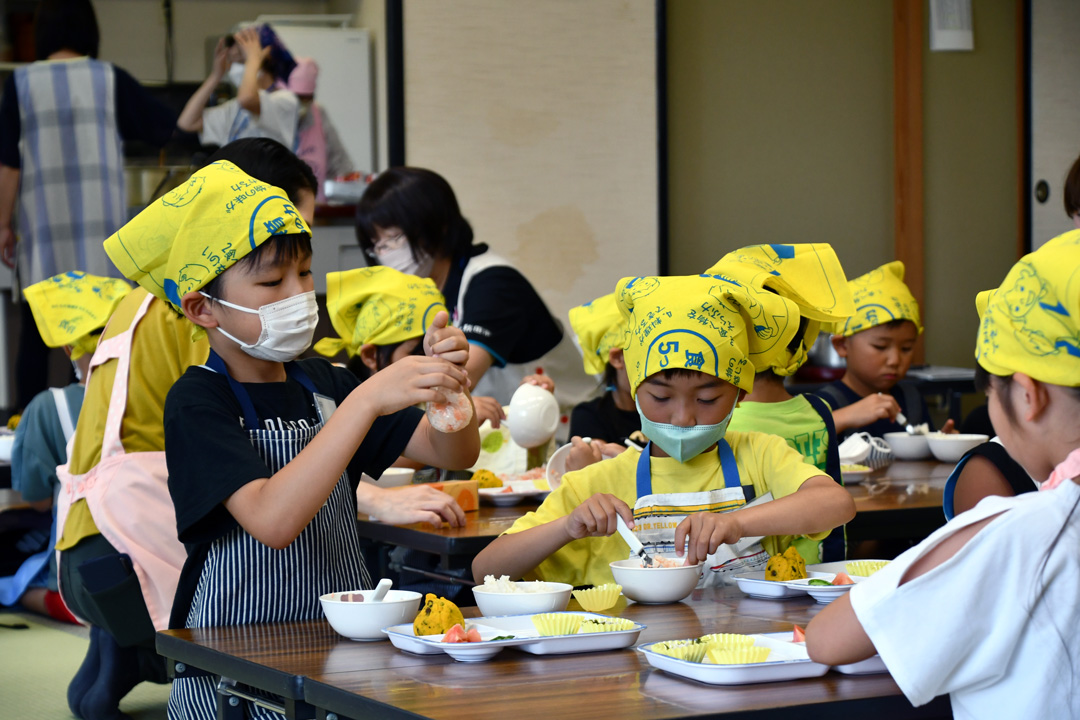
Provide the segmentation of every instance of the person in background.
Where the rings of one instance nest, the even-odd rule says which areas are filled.
[[[864,431],[879,437],[888,432],[904,432],[906,424],[918,425],[924,423],[934,430],[924,399],[912,383],[902,383],[911,363],[915,343],[922,330],[917,302],[903,281],[904,265],[895,260],[849,282],[856,310],[851,317],[834,325],[832,343],[838,354],[847,361],[843,378],[815,391],[832,406],[837,433],[844,439],[855,432]],[[951,418],[942,432],[954,432]],[[896,422],[899,414],[904,414],[905,423]]]
[[[450,183],[432,170],[410,167],[394,167],[382,173],[367,187],[357,209],[357,235],[359,244],[371,261],[413,275],[431,278],[446,299],[454,326],[461,328],[471,346],[467,370],[477,396],[474,400],[480,419],[496,422],[504,417],[502,410],[525,375],[533,374],[541,357],[558,347],[576,360],[576,350],[529,281],[505,259],[489,251],[486,244],[473,244],[473,230],[461,212]]]
[[[16,430],[11,459],[12,487],[36,509],[52,513],[59,486],[57,467],[67,462],[67,443],[73,435],[83,400],[86,374],[101,331],[118,303],[131,290],[125,281],[77,272],[68,272],[35,284],[24,290],[38,329],[47,347],[61,347],[72,361],[77,381],[63,388],[52,388],[37,395],[26,408]],[[17,601],[29,610],[66,622],[78,623],[64,605],[58,590],[54,547],[56,531],[54,523],[48,544],[40,553],[26,561],[14,577],[0,579],[0,604],[10,605]]]
[[[1080,158],[1077,158],[1072,165],[1067,175],[1063,191],[1063,198],[1064,208],[1068,217],[1071,219],[1076,227],[1080,229]]]
[[[1080,431],[1076,422],[1080,407],[1080,230],[1060,235],[1013,265],[998,290],[980,293],[975,302],[982,316],[975,344],[976,382],[987,394],[991,416],[1004,446],[1032,477],[1043,480],[1039,491],[1015,497],[988,497],[971,510],[960,515],[820,611],[806,628],[806,647],[812,661],[834,666],[857,662],[877,654],[912,706],[922,706],[938,695],[949,694],[953,716],[959,720],[978,718],[1076,718],[1080,693],[1080,650],[1075,640],[1080,617],[1080,553]]]
[[[287,88],[299,98],[300,104],[296,154],[312,168],[318,182],[317,203],[324,204],[326,200],[324,189],[326,180],[347,176],[356,172],[353,163],[325,109],[314,98],[319,70],[317,63],[311,58],[301,57],[289,77]]]
[[[269,28],[246,27],[233,35],[234,45],[225,38],[218,40],[210,74],[187,102],[177,121],[177,127],[186,132],[198,132],[201,144],[223,146],[238,139],[263,137],[275,140],[291,150],[296,147],[300,102],[295,94],[281,85],[296,64],[267,33]],[[225,77],[238,89],[236,97],[212,107],[206,104]]]
[[[753,389],[736,407],[728,429],[740,432],[762,432],[777,435],[803,456],[805,460],[842,485],[838,445],[831,410],[826,402],[813,395],[790,396],[784,385],[784,378],[792,376],[807,361],[809,346],[818,335],[821,324],[846,320],[854,311],[850,290],[840,262],[832,248],[828,244],[754,245],[729,253],[705,273],[738,282],[751,297],[768,292],[775,293],[792,302],[798,313],[787,316],[761,313],[755,316],[755,329],[763,350],[750,356],[755,366]],[[796,537],[793,544],[807,564],[843,560],[846,556],[844,527],[837,527],[822,541]],[[798,330],[786,346],[777,341],[782,335],[780,324],[798,323]]]
[[[98,60],[99,30],[91,0],[43,0],[38,4],[34,25],[37,61],[14,71],[6,80],[0,102],[0,261],[16,269],[18,285],[24,288],[66,271],[80,271],[99,276],[118,276],[102,248],[103,239],[118,229],[127,219],[123,148],[124,141],[139,141],[162,147],[173,135],[176,114],[148,94],[130,74],[110,63]],[[16,361],[16,407],[23,408],[48,385],[48,351],[37,332],[27,304],[20,311],[20,331]]]
[[[631,331],[623,342],[627,371],[645,434],[651,441],[641,453],[629,450],[616,457],[567,474],[538,510],[525,515],[477,556],[471,568],[478,583],[487,575],[525,576],[577,585],[611,583],[610,562],[629,557],[626,542],[615,535],[618,515],[636,532],[648,552],[684,554],[687,565],[705,561],[704,586],[723,583],[732,573],[764,569],[770,555],[787,549],[796,535],[821,541],[833,528],[854,518],[855,504],[848,493],[775,436],[758,433],[726,432],[737,400],[753,386],[754,367],[750,359],[762,346],[755,330],[758,303],[770,317],[797,315],[794,305],[777,295],[762,293],[757,304],[740,286],[710,276],[625,278],[617,285],[615,296]],[[774,339],[783,348],[795,334],[798,323],[787,323]]]

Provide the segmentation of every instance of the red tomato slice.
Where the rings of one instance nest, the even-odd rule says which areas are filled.
[[[835,586],[846,585],[850,585],[854,584],[853,580],[844,572],[841,572],[837,574],[831,584]]]
[[[805,633],[803,629],[797,625],[793,625],[793,642],[799,643],[800,642],[805,642]]]
[[[467,642],[482,642],[481,636],[478,630],[474,628],[470,628],[467,632]]]
[[[461,624],[455,624],[445,635],[442,641],[448,643],[455,643],[468,642],[468,636]]]

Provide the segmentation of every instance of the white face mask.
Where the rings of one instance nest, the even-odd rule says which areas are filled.
[[[230,303],[201,293],[206,297],[236,310],[259,315],[262,333],[254,344],[244,343],[218,326],[221,334],[238,344],[243,351],[254,358],[274,362],[290,362],[310,347],[318,320],[318,308],[314,290],[262,306],[256,310]]]
[[[239,88],[244,75],[245,63],[235,62],[229,68],[227,72],[227,79],[234,87]]]
[[[426,278],[430,273],[433,266],[433,258],[427,254],[421,253],[418,261],[408,243],[404,243],[401,247],[389,250],[377,257],[379,264],[388,267],[395,269],[403,273]]]

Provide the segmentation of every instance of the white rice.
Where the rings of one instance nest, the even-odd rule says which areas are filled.
[[[549,590],[546,583],[540,582],[515,582],[510,580],[509,576],[503,575],[497,579],[492,575],[486,575],[484,579],[483,589],[495,593],[529,593],[548,592]]]

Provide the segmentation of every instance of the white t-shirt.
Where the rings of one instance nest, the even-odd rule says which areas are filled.
[[[299,113],[299,100],[295,94],[288,90],[265,91],[259,90],[260,113],[257,117],[242,108],[235,98],[216,106],[203,109],[203,128],[200,134],[201,144],[224,145],[240,138],[264,137],[276,140],[293,152],[296,137]]]
[[[950,692],[954,718],[1080,718],[1080,520],[1080,485],[1068,480],[1056,489],[1007,498],[989,497],[955,519],[851,591],[852,608],[897,683],[913,706],[923,705],[936,696]],[[900,586],[900,580],[913,562],[955,531],[1001,512],[952,558],[926,574]],[[1038,591],[1048,583],[1045,594],[1036,602]],[[1075,507],[1067,528],[1062,532],[1067,517]]]

